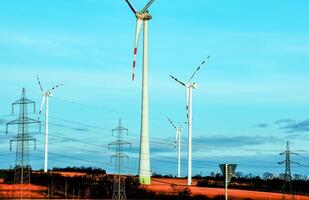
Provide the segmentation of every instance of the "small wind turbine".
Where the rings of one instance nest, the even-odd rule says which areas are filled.
[[[178,152],[178,173],[177,177],[179,178],[181,177],[180,175],[181,167],[180,163],[181,165],[181,154],[180,156],[181,148],[180,136],[182,129],[183,128],[177,127],[168,117],[168,120],[176,130],[176,135],[175,144],[175,148],[177,144]]]
[[[37,78],[40,89],[42,93],[42,101],[39,113],[38,119],[40,122],[40,119],[44,104],[45,102],[45,149],[44,166],[44,172],[47,172],[48,168],[48,119],[49,97],[51,97],[53,96],[52,92],[57,88],[63,85],[62,83],[51,88],[51,89],[44,91],[46,90],[43,90],[40,80],[38,75],[37,74]]]
[[[192,81],[197,72],[198,72],[203,64],[208,60],[210,56],[208,56],[197,68],[192,75],[186,84],[178,79],[171,75],[169,76],[177,82],[184,86],[186,89],[186,109],[188,124],[188,168],[188,183],[186,184],[191,185],[192,183],[192,89],[196,89],[197,88],[197,84],[193,82]]]
[[[141,123],[140,147],[139,164],[139,182],[142,184],[147,184],[147,185],[151,184],[150,164],[149,145],[149,130],[148,107],[148,21],[152,19],[152,17],[147,10],[155,0],[150,0],[146,5],[141,11],[136,10],[129,1],[130,0],[125,0],[134,14],[137,20],[136,25],[136,30],[134,48],[134,53],[132,73],[132,81],[134,81],[136,60],[137,51],[139,38],[142,26],[144,27],[143,34],[143,64],[142,87],[142,100]]]

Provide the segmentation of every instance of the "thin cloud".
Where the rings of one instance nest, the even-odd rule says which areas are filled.
[[[268,128],[270,125],[267,123],[262,123],[254,125],[254,127],[263,128]]]
[[[282,124],[290,124],[295,122],[295,121],[291,119],[285,118],[286,119],[281,119],[276,121],[275,124],[279,125]]]
[[[73,130],[81,132],[88,132],[89,130],[90,129],[82,128],[73,128]]]
[[[228,137],[223,135],[221,136],[214,136],[206,137],[202,136],[198,137],[194,137],[192,142],[194,151],[202,151],[207,149],[216,148],[226,149],[246,147],[250,146],[261,145],[272,143],[275,141],[279,141],[277,137],[267,136],[232,136]],[[150,151],[153,156],[158,154],[171,153],[175,153],[175,147],[173,142],[170,138],[166,138],[166,143],[149,142],[151,147]],[[139,145],[132,145],[132,149],[127,151],[134,154],[139,154]],[[183,150],[187,148],[187,142],[182,143]],[[187,138],[183,138],[183,142],[187,140]],[[168,140],[170,142],[170,146],[169,144]]]
[[[298,132],[301,133],[305,132],[309,132],[309,119],[308,119],[301,121],[292,123],[282,127],[279,128],[282,129],[283,129],[290,133],[294,133]]]
[[[90,132],[90,129],[85,128],[81,127],[76,127],[68,125],[57,123],[52,123],[53,126],[61,127],[62,128],[66,128],[74,131],[83,132]]]
[[[225,136],[205,137],[202,136],[200,137],[193,138],[193,142],[196,144],[203,144],[206,146],[211,147],[209,146],[218,147],[223,147],[227,148],[238,147],[242,147],[256,145],[261,145],[269,143],[276,141],[277,137],[267,136],[268,137],[260,136],[231,136],[229,137]]]

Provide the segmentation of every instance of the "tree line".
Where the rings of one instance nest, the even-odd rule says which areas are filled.
[[[274,192],[281,193],[285,177],[285,174],[275,174],[266,172],[260,176],[254,175],[250,173],[245,175],[241,172],[236,172],[229,185],[229,188],[237,189],[250,190],[268,192]],[[205,187],[224,188],[224,176],[220,173],[211,172],[209,176],[201,177],[203,176],[195,176],[194,178],[198,180],[198,187]],[[292,186],[293,194],[309,195],[309,181],[308,176],[298,174],[294,174],[291,178]]]
[[[31,184],[45,186],[47,190],[41,192],[45,199],[112,199],[114,175],[107,175],[105,170],[97,168],[73,167],[69,167],[67,168],[58,168],[47,173],[40,171],[31,172]],[[209,198],[203,195],[193,195],[188,187],[172,187],[172,191],[170,194],[162,193],[156,193],[148,190],[139,183],[137,176],[125,176],[125,186],[126,194],[128,199],[153,199],[184,200],[222,200],[225,198],[219,195],[213,198]],[[14,184],[14,169],[10,170],[0,171],[0,175],[4,178],[4,182],[8,184]],[[70,177],[61,175],[61,172],[81,172],[86,174]]]

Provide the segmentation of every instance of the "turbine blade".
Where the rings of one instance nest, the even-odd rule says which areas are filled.
[[[60,87],[64,84],[61,84],[63,83],[59,84],[51,88],[49,91],[52,91],[59,87]]]
[[[176,130],[177,128],[173,122],[168,118],[167,117],[168,120],[172,125]]]
[[[180,81],[176,78],[174,76],[170,75],[170,77],[182,85],[186,87],[186,84]]]
[[[179,141],[179,133],[177,131],[175,141],[175,149]]]
[[[205,64],[206,61],[207,60],[210,58],[210,56],[208,56],[205,61],[204,59],[203,62],[199,65],[190,78],[188,82],[189,82],[193,79],[195,75],[200,69],[203,64]]]
[[[132,6],[132,4],[128,1],[130,0],[125,0],[128,5],[134,14],[138,11]]]
[[[189,106],[188,108],[189,104],[188,106],[189,102],[189,89],[190,88],[186,87],[186,107],[187,121],[189,124]]]
[[[38,114],[38,121],[40,121],[40,119],[43,108],[46,96],[44,95],[42,99],[42,104],[41,102],[40,110]]]
[[[41,84],[38,73],[37,76],[37,78],[39,86],[42,92],[44,92],[42,87]]]
[[[136,60],[138,45],[140,34],[142,26],[143,21],[141,19],[137,19],[136,26],[135,42],[134,45],[134,56],[133,60],[132,75],[132,81],[134,81],[135,72]]]
[[[146,5],[141,11],[141,13],[143,13],[147,11],[147,10],[155,0],[150,0]]]

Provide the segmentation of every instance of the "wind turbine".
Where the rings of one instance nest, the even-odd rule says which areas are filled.
[[[185,87],[186,91],[186,109],[188,124],[188,168],[188,180],[187,184],[190,185],[192,184],[192,89],[196,89],[197,88],[197,84],[194,82],[192,82],[193,79],[196,74],[200,69],[203,64],[205,64],[206,60],[208,60],[210,56],[208,56],[197,68],[191,76],[187,83],[185,83],[181,81],[174,77],[175,76],[170,75],[170,77],[180,84]]]
[[[130,0],[125,0],[134,14],[136,18],[136,30],[134,48],[134,53],[132,73],[132,81],[134,81],[135,73],[136,58],[139,38],[142,26],[143,26],[143,55],[142,90],[142,100],[141,123],[140,147],[139,164],[139,183],[148,185],[151,184],[150,164],[149,145],[149,130],[148,107],[148,21],[152,19],[152,17],[149,13],[147,9],[151,6],[154,0],[150,0],[146,5],[141,11],[136,10],[129,1]]]
[[[38,75],[37,74],[37,78],[40,89],[42,93],[42,101],[39,113],[38,119],[40,122],[40,119],[44,104],[45,102],[45,149],[44,166],[44,172],[47,172],[48,168],[48,121],[49,101],[49,97],[51,97],[53,96],[52,92],[57,88],[63,85],[62,83],[51,88],[51,89],[44,91],[46,90],[43,90],[40,80]]]
[[[180,135],[182,130],[182,128],[178,127],[168,118],[168,120],[171,124],[176,130],[176,135],[175,144],[175,148],[177,143],[178,153],[178,173],[177,177],[179,178],[181,177],[180,175],[181,167],[180,163],[181,165],[181,158],[180,154],[181,150]]]

